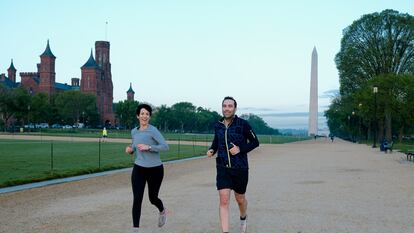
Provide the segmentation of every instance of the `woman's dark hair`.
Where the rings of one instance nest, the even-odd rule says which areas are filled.
[[[143,109],[144,109],[148,111],[150,116],[152,115],[152,107],[150,105],[146,104],[139,104],[136,110],[136,115],[139,115],[142,108]]]

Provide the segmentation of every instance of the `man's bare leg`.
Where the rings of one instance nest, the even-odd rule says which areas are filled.
[[[219,207],[220,221],[223,233],[224,232],[229,232],[229,206],[230,194],[231,190],[229,189],[220,189],[219,192],[220,202]]]
[[[245,217],[247,212],[247,200],[245,196],[245,194],[239,194],[235,192],[235,198],[239,207],[240,213],[240,217]]]

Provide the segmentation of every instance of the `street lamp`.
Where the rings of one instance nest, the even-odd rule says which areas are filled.
[[[30,113],[31,107],[29,104],[28,106],[27,110],[28,108],[27,117],[27,123],[28,131],[30,132],[31,131],[30,118]]]
[[[355,124],[355,111],[352,111],[352,113],[351,118],[352,116],[351,122],[351,126],[352,138],[352,142],[356,142],[355,137],[356,137],[355,134],[355,128],[354,130]]]
[[[348,135],[349,133],[348,137],[349,135],[351,142],[352,140],[352,132],[351,123],[350,119],[351,121],[351,116],[349,115],[347,116],[348,122]]]
[[[374,99],[374,129],[373,146],[371,147],[376,148],[376,144],[377,138],[376,140],[377,134],[377,99],[378,87],[376,86],[373,87]]]
[[[359,103],[358,108],[359,108],[358,112],[359,111],[358,121],[359,119],[358,126],[358,137],[360,141],[362,138],[361,126],[362,124],[361,117],[362,119],[362,103]]]

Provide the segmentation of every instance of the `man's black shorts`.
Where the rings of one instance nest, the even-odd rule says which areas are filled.
[[[245,194],[247,188],[248,180],[248,169],[229,168],[225,167],[217,166],[217,173],[216,182],[217,190],[226,189],[231,189],[235,192],[239,194]]]

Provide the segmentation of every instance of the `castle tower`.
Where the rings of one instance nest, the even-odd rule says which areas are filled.
[[[316,47],[315,46],[312,53],[311,64],[311,73],[310,94],[309,115],[309,120],[308,135],[311,136],[316,136],[318,133],[318,57],[316,49]]]
[[[127,100],[130,101],[134,101],[134,95],[135,93],[132,88],[132,83],[130,83],[130,86],[128,91],[127,92]]]
[[[56,58],[51,51],[49,44],[49,40],[48,39],[47,44],[45,51],[40,55],[41,63],[40,61],[39,72],[40,81],[39,86],[39,91],[42,92],[47,93],[49,96],[54,94],[55,92],[55,60]]]
[[[103,73],[103,77],[102,88],[101,90],[103,94],[103,112],[104,112],[103,116],[105,124],[109,122],[114,123],[115,117],[113,111],[113,87],[111,70],[110,55],[110,43],[107,41],[95,41],[95,57],[97,62]]]
[[[103,97],[101,89],[102,89],[102,83],[103,73],[99,66],[93,57],[92,49],[90,55],[90,56],[86,63],[81,67],[81,86],[80,88],[81,92],[94,94],[97,98],[97,104],[98,110],[102,118],[104,113],[103,110]]]
[[[8,73],[8,77],[11,81],[15,83],[16,81],[16,71],[17,71],[14,66],[13,62],[13,58],[11,61],[11,64],[9,68],[7,69]]]
[[[80,87],[80,82],[79,78],[72,78],[71,81],[71,85],[74,87]]]

